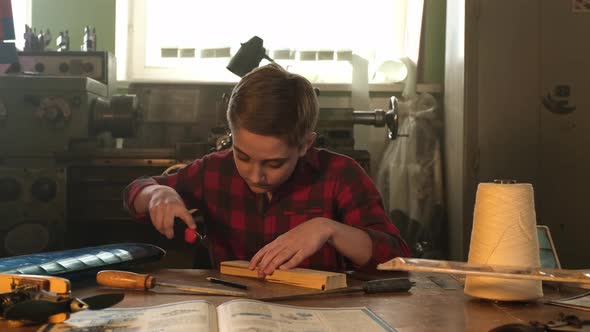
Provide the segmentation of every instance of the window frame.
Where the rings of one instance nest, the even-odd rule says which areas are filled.
[[[117,60],[117,75],[119,86],[123,87],[132,82],[172,82],[218,84],[223,85],[234,85],[236,82],[222,82],[188,79],[195,76],[198,69],[151,67],[145,66],[146,60],[145,51],[146,39],[141,37],[141,31],[145,32],[146,20],[146,6],[144,0],[116,0],[116,25],[115,52]],[[404,81],[395,83],[369,83],[369,90],[376,92],[399,92],[403,90]],[[353,90],[353,83],[313,83],[323,91],[340,91],[349,92]],[[423,92],[432,92],[436,93],[441,91],[440,85],[426,84],[417,84],[417,90]],[[408,45],[410,53],[414,52],[417,59],[417,44]],[[417,28],[413,27],[414,34]]]

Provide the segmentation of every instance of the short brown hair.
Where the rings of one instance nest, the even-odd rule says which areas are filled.
[[[231,130],[244,128],[258,135],[279,137],[286,140],[288,145],[296,147],[303,146],[305,138],[315,129],[319,112],[319,104],[314,90],[310,82],[301,75],[290,73],[275,63],[258,68],[245,75],[233,89],[228,105],[227,118]]]

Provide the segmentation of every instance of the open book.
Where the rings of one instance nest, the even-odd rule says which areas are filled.
[[[268,303],[254,300],[240,299],[226,302],[216,307],[209,302],[202,300],[180,302],[151,307],[133,308],[114,308],[94,311],[88,310],[73,314],[65,323],[44,325],[38,332],[110,331],[125,332],[182,331],[203,332],[264,331],[335,331],[339,332],[352,331],[356,332],[367,331],[396,331],[367,308],[318,308],[300,307]]]

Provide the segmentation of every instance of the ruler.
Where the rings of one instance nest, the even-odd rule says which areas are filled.
[[[470,264],[465,262],[423,259],[397,257],[389,261],[378,265],[377,270],[408,271],[413,271],[437,273],[469,275],[485,277],[491,277],[509,279],[520,279],[537,280],[559,282],[590,284],[590,270],[574,270],[533,267],[508,266],[504,265]]]

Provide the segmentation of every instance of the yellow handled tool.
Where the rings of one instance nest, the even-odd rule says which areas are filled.
[[[104,270],[97,273],[96,281],[100,285],[114,288],[133,289],[143,289],[145,290],[154,288],[156,286],[165,287],[169,287],[184,291],[187,291],[207,295],[221,295],[238,297],[242,297],[248,295],[244,292],[215,289],[214,288],[200,287],[171,283],[161,282],[153,276],[148,274],[140,274],[126,271],[108,270]]]

